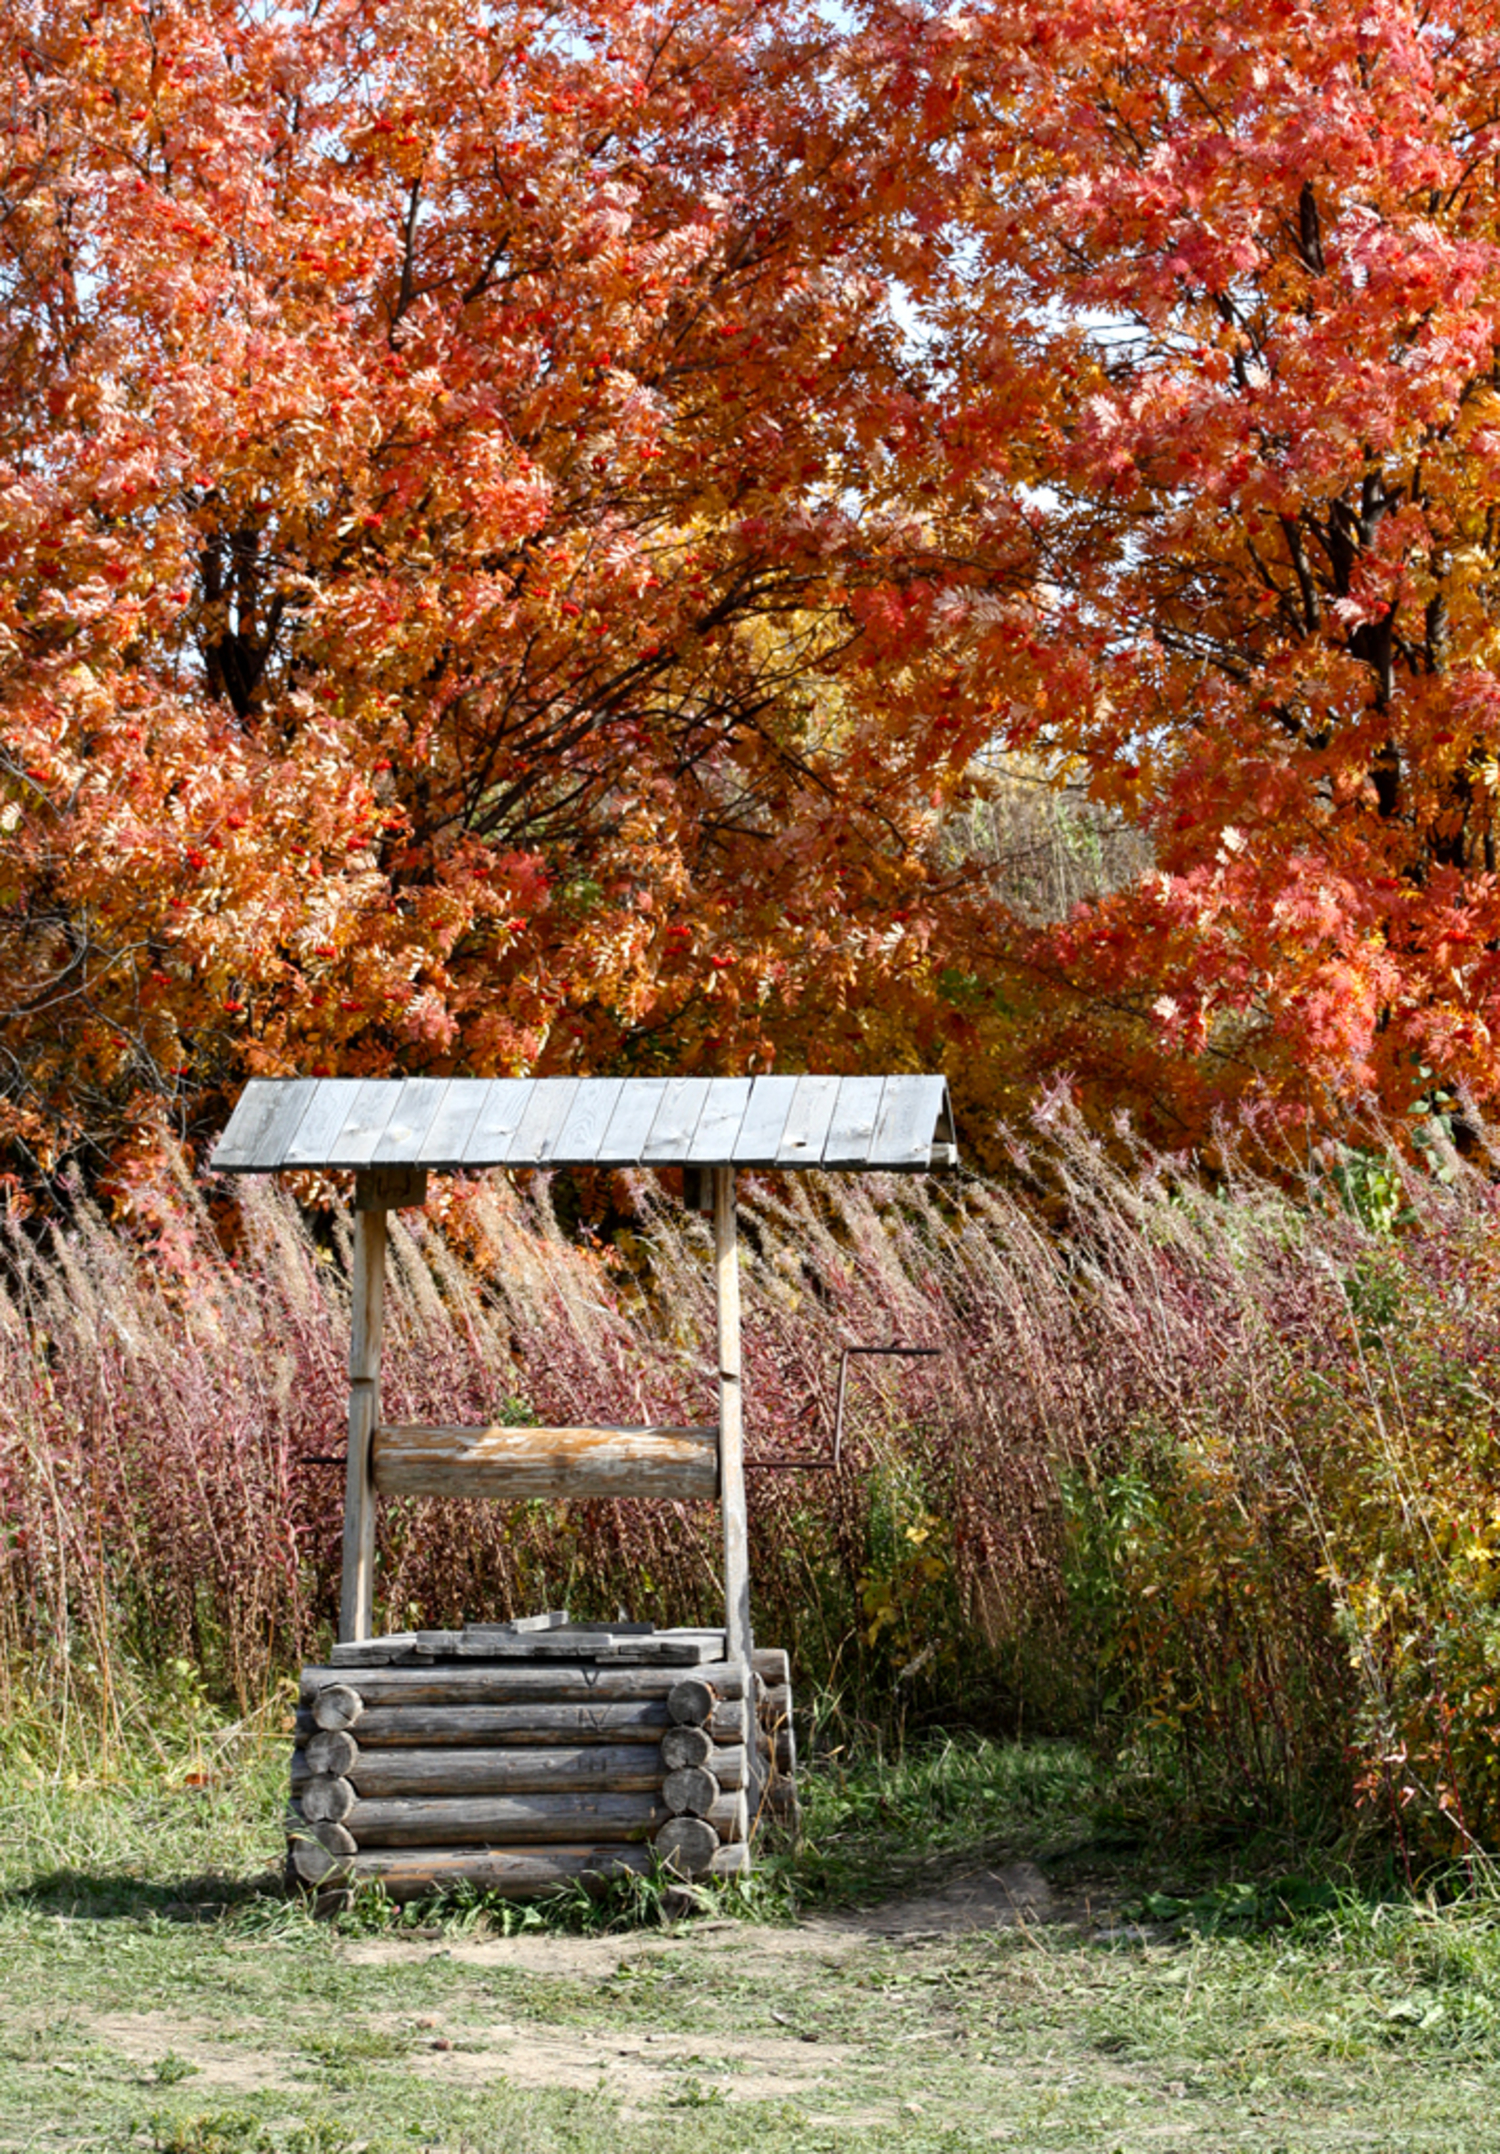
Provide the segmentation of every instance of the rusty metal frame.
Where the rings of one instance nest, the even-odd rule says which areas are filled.
[[[841,1353],[836,1401],[834,1437],[831,1451],[818,1458],[805,1459],[787,1457],[745,1458],[745,1470],[798,1471],[837,1471],[841,1463],[848,1369],[850,1357],[938,1358],[942,1352],[938,1347],[912,1346],[893,1342],[879,1346],[863,1345],[845,1346]]]

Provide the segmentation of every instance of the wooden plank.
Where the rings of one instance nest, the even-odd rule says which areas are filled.
[[[490,1081],[481,1079],[449,1079],[437,1112],[417,1150],[414,1163],[443,1171],[452,1171],[462,1164],[466,1145],[490,1096]]]
[[[905,1075],[888,1078],[867,1159],[869,1167],[898,1171],[923,1171],[929,1166],[932,1147],[947,1094],[946,1080],[939,1075]]]
[[[342,1642],[367,1639],[372,1629],[375,1551],[374,1440],[379,1417],[379,1371],[383,1310],[387,1214],[378,1210],[359,1210],[355,1215],[351,1289],[350,1389],[339,1638]]]
[[[372,1165],[412,1165],[417,1163],[421,1146],[437,1118],[451,1081],[447,1078],[418,1077],[406,1080],[401,1084],[394,1107],[373,1153]]]
[[[326,1163],[326,1154],[358,1093],[360,1079],[325,1079],[315,1081],[314,1093],[293,1137],[287,1142],[283,1163],[288,1168],[309,1165],[320,1166]]]
[[[798,1080],[776,1161],[777,1165],[784,1168],[817,1166],[821,1162],[824,1143],[836,1103],[840,1079],[828,1076],[804,1076]]]
[[[711,1080],[706,1100],[685,1155],[689,1163],[701,1165],[720,1165],[732,1161],[736,1141],[752,1094],[752,1080],[748,1078],[718,1078]]]
[[[507,1845],[586,1841],[591,1843],[642,1842],[666,1824],[669,1814],[658,1793],[615,1794],[592,1790],[566,1793],[451,1798],[395,1797],[356,1802],[343,1821],[362,1849],[383,1846],[434,1846],[491,1842]]]
[[[325,1855],[327,1881],[342,1884],[379,1883],[386,1897],[397,1903],[425,1897],[461,1883],[508,1898],[525,1899],[548,1895],[571,1883],[602,1884],[612,1877],[649,1872],[656,1861],[650,1848],[619,1845],[593,1846],[410,1848],[362,1851],[339,1862]],[[710,1865],[714,1875],[724,1874],[717,1856]],[[740,1849],[721,1849],[719,1855],[739,1856]]]
[[[369,1165],[374,1151],[394,1110],[401,1086],[386,1079],[373,1078],[362,1081],[358,1088],[345,1120],[327,1151],[324,1163],[331,1167],[364,1167]]]
[[[361,1756],[376,1748],[458,1746],[477,1749],[491,1747],[508,1751],[536,1747],[562,1747],[587,1743],[649,1747],[653,1759],[671,1725],[664,1698],[583,1704],[524,1703],[507,1705],[463,1706],[400,1705],[372,1708],[360,1718],[358,1736]],[[743,1712],[743,1700],[721,1710]]]
[[[580,1081],[557,1142],[553,1156],[556,1162],[576,1166],[594,1164],[625,1086],[623,1079],[585,1079]]]
[[[776,1164],[799,1079],[795,1077],[764,1076],[754,1079],[751,1095],[733,1151],[733,1163],[741,1166],[770,1167]]]
[[[535,1087],[531,1079],[495,1079],[488,1082],[485,1100],[471,1130],[462,1155],[462,1164],[467,1168],[493,1167],[504,1163]]]
[[[300,1696],[321,1726],[353,1727],[363,1743],[366,1711],[373,1708],[413,1705],[494,1707],[532,1701],[555,1704],[666,1700],[689,1682],[705,1692],[703,1718],[717,1710],[717,1701],[744,1698],[746,1669],[741,1665],[724,1662],[704,1665],[685,1678],[679,1669],[644,1667],[596,1667],[540,1663],[479,1663],[377,1668],[355,1672],[320,1664],[302,1670]],[[339,1712],[326,1715],[325,1701],[330,1690],[339,1693]],[[350,1717],[349,1703],[359,1707]]]
[[[271,1171],[281,1166],[284,1151],[312,1100],[318,1081],[309,1079],[253,1079],[244,1088],[210,1162],[213,1171]]]
[[[507,1633],[484,1638],[459,1632],[420,1632],[401,1640],[372,1642],[368,1645],[334,1646],[331,1657],[335,1666],[410,1665],[460,1661],[493,1662],[573,1662],[577,1664],[694,1667],[710,1657],[706,1648],[690,1640],[655,1636],[616,1639],[594,1636],[584,1640],[569,1634],[542,1636]]]
[[[874,1136],[886,1082],[882,1077],[844,1077],[840,1082],[837,1101],[822,1153],[822,1165],[828,1169],[862,1168],[866,1162]]]
[[[545,1166],[552,1163],[556,1155],[558,1142],[579,1089],[580,1079],[569,1078],[541,1081],[535,1085],[507,1154],[506,1165],[517,1168]]]
[[[641,1157],[645,1165],[679,1164],[686,1158],[693,1134],[708,1097],[710,1080],[701,1076],[669,1079]]]
[[[718,1432],[715,1428],[454,1428],[390,1424],[379,1429],[374,1446],[374,1483],[380,1494],[510,1499],[637,1496],[676,1500],[712,1500],[718,1485]]]
[[[362,1750],[349,1776],[361,1799],[405,1797],[453,1798],[502,1794],[555,1794],[601,1790],[615,1793],[652,1792],[664,1783],[660,1757],[648,1744],[637,1744],[515,1748],[391,1747]]]
[[[332,1648],[332,1664],[342,1669],[376,1667],[413,1661],[416,1650],[417,1633],[413,1632],[351,1641],[341,1641]]]
[[[596,1155],[597,1165],[633,1166],[640,1164],[653,1123],[665,1097],[668,1080],[652,1078],[631,1079],[624,1087]]]

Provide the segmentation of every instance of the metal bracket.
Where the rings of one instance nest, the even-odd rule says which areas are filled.
[[[841,1354],[836,1402],[834,1437],[831,1452],[815,1459],[780,1457],[744,1460],[745,1470],[806,1471],[836,1471],[841,1463],[848,1366],[851,1357],[937,1358],[942,1350],[935,1347],[910,1346],[892,1343],[881,1346],[845,1346]]]

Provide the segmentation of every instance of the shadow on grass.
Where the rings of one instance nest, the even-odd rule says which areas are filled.
[[[269,1870],[253,1876],[232,1877],[213,1872],[156,1881],[134,1876],[59,1866],[0,1891],[0,1910],[91,1920],[121,1920],[139,1923],[201,1924],[214,1922],[252,1903],[285,1897],[282,1877]]]

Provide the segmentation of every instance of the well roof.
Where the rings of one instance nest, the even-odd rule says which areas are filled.
[[[278,1170],[423,1166],[440,1171],[567,1166],[714,1166],[916,1171],[957,1163],[948,1085],[942,1075],[923,1075],[489,1079],[451,1078],[369,1079],[254,1078],[246,1086],[210,1163],[218,1172],[264,1173]]]

